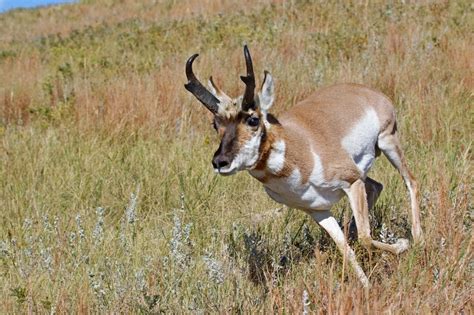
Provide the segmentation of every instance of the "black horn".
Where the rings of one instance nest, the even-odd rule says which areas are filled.
[[[198,56],[198,54],[194,54],[187,60],[186,65],[186,74],[188,81],[188,83],[184,85],[186,89],[190,92],[209,110],[214,114],[217,114],[218,108],[219,100],[204,87],[196,77],[193,72],[192,66],[194,61]]]
[[[244,45],[244,53],[246,64],[247,72],[247,76],[241,76],[241,80],[245,83],[246,86],[242,102],[242,110],[247,111],[250,109],[255,109],[255,102],[254,98],[255,86],[255,78],[254,74],[252,61],[247,45]]]

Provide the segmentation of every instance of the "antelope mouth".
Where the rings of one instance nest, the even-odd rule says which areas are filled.
[[[225,176],[229,176],[234,174],[238,171],[237,168],[225,167],[221,168],[214,168],[214,171],[220,175]]]

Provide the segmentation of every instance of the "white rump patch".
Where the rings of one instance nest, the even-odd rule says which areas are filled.
[[[375,148],[380,130],[380,123],[375,110],[370,109],[365,112],[363,117],[357,122],[348,135],[345,136],[341,142],[342,146],[349,154],[358,168],[365,176],[370,169],[375,158]]]
[[[275,174],[279,172],[283,169],[285,162],[285,152],[286,146],[284,141],[283,140],[279,140],[274,143],[273,143],[271,151],[269,157],[267,161],[267,167],[271,172]]]

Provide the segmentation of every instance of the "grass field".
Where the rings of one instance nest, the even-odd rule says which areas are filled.
[[[0,313],[259,313],[381,314],[474,313],[474,282],[472,176],[474,6],[468,1],[421,1],[415,4],[395,1],[384,3],[314,1],[177,1],[87,0],[78,4],[30,10],[17,10],[0,15],[0,273]],[[225,178],[214,175],[210,160],[218,144],[206,110],[185,89],[184,63],[193,52],[202,54],[194,67],[202,80],[210,75],[232,96],[243,92],[238,76],[245,71],[241,45],[248,42],[260,80],[264,69],[271,71],[276,81],[276,116],[319,87],[337,82],[359,82],[381,90],[393,100],[397,110],[402,141],[411,168],[419,182],[425,246],[413,248],[399,257],[375,251],[370,258],[357,241],[353,246],[373,286],[366,294],[350,269],[343,266],[342,259],[334,244],[305,213],[272,202],[258,183],[245,173]],[[371,175],[386,186],[372,214],[372,234],[383,240],[409,236],[408,195],[400,177],[384,158],[379,159]],[[342,223],[351,215],[346,199],[333,209]]]

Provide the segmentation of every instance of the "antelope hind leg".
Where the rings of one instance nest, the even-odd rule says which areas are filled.
[[[405,239],[400,239],[394,244],[387,244],[372,239],[370,231],[370,227],[368,211],[368,205],[365,185],[364,180],[360,179],[355,182],[347,189],[345,191],[349,198],[350,203],[356,223],[358,234],[358,238],[364,247],[366,247],[369,251],[373,248],[376,248],[394,253],[395,254],[399,254],[408,249],[410,243]]]

